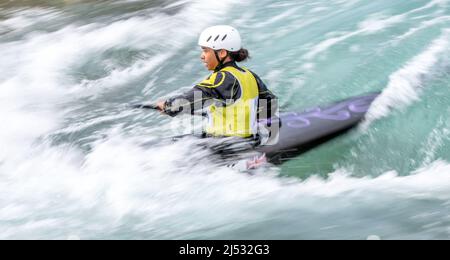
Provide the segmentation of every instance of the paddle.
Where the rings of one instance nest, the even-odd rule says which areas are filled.
[[[130,108],[137,109],[143,109],[156,110],[161,112],[161,111],[157,105],[153,104],[135,104],[130,106],[132,107]],[[206,113],[198,112],[194,112],[192,115],[200,116],[205,117],[208,115]],[[177,114],[174,113],[174,114],[169,113],[165,111],[166,114],[173,117]]]
[[[132,105],[130,106],[134,109],[145,109],[160,110],[157,105],[151,104],[134,104],[136,105]]]

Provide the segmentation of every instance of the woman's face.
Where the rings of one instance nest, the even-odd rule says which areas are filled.
[[[201,47],[202,49],[201,55],[201,59],[207,69],[212,71],[213,70],[218,66],[218,62],[213,49],[205,47]],[[225,56],[226,57],[227,54],[225,50],[221,50],[220,52],[219,50],[219,56],[222,60]]]

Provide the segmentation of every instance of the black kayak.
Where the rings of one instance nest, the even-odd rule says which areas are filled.
[[[333,138],[342,134],[356,126],[364,117],[370,106],[375,99],[381,93],[371,93],[360,96],[349,98],[330,105],[312,108],[301,112],[290,112],[280,113],[281,126],[279,129],[278,141],[270,145],[262,145],[256,148],[257,151],[265,154],[268,161],[275,164],[279,164],[290,158],[297,156]],[[276,125],[276,122],[271,123]]]
[[[219,164],[233,167],[239,164],[238,170],[244,170],[258,168],[268,162],[275,164],[281,164],[288,160],[322,144],[327,141],[344,133],[356,126],[364,117],[370,106],[380,93],[377,92],[349,98],[329,105],[316,107],[304,111],[294,112],[286,112],[280,113],[279,118],[272,118],[270,121],[272,126],[268,128],[264,127],[260,127],[260,129],[270,129],[271,136],[268,141],[264,139],[261,134],[259,140],[244,139],[235,137],[229,138],[205,138],[205,136],[194,136],[190,134],[170,138],[170,141],[176,141],[188,137],[194,137],[198,138],[199,142],[197,146],[201,149],[210,149],[214,154],[219,155],[215,161]],[[156,106],[142,105],[135,105],[134,108],[156,109]],[[267,120],[262,120],[258,123],[262,126],[267,125]],[[152,141],[143,145],[154,145]]]

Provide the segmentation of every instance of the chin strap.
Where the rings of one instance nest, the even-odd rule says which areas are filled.
[[[217,53],[220,51],[214,50],[215,56],[217,60],[219,63],[217,67],[215,68],[222,67],[223,63],[228,56],[228,52],[227,51],[227,56],[222,59],[219,58],[219,54]]]

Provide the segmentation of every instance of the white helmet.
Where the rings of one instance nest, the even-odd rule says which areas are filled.
[[[238,30],[230,26],[223,25],[216,26],[210,27],[204,30],[199,37],[198,44],[203,47],[207,47],[215,50],[219,50],[224,49],[233,52],[239,51],[242,47],[241,42],[241,38]]]

